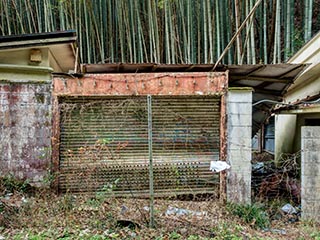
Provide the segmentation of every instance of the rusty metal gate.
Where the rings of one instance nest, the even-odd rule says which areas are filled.
[[[94,192],[106,189],[111,190],[114,194],[139,196],[148,195],[149,190],[148,117],[147,97],[101,97],[61,98],[59,103],[60,111],[60,135],[59,190],[63,192]],[[155,195],[166,195],[196,193],[218,193],[219,176],[209,171],[210,161],[219,159],[220,129],[220,97],[214,96],[152,96],[152,146],[154,181],[154,189]]]

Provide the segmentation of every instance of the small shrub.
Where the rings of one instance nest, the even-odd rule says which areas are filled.
[[[171,232],[173,233],[170,233],[169,238],[171,240],[177,240],[182,239],[182,237],[179,233],[175,232]]]
[[[66,195],[63,195],[61,199],[58,203],[59,209],[66,212],[71,211],[75,206],[75,196],[72,195],[68,193],[64,194]]]
[[[243,240],[241,232],[242,230],[241,226],[236,225],[232,224],[229,224],[225,222],[221,224],[220,224],[212,229],[214,233],[218,234],[213,238],[216,240]]]
[[[245,205],[235,204],[229,203],[227,206],[227,210],[233,214],[243,219],[245,222],[250,224],[258,228],[264,228],[268,227],[270,223],[269,218],[265,210],[261,207],[255,204],[251,205]]]
[[[15,191],[23,193],[29,192],[33,190],[32,186],[30,185],[28,181],[19,180],[12,175],[6,175],[8,176],[1,177],[0,180],[0,195],[8,193],[12,193]]]

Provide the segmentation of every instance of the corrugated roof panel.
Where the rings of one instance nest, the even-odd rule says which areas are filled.
[[[261,84],[261,81],[249,80],[240,80],[235,83],[250,87],[255,87]]]
[[[281,91],[287,86],[287,84],[281,83],[271,83],[271,84],[264,87],[264,89],[268,90],[272,90]]]

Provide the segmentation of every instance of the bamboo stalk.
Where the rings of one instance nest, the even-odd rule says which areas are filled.
[[[268,52],[267,54],[268,42],[267,43],[268,36],[267,38],[268,33],[267,28],[268,30],[267,23],[267,16],[268,0],[264,0],[263,15],[263,49],[264,63],[267,64],[268,62]]]
[[[171,4],[169,4],[168,7],[168,12],[169,20],[168,18],[169,24],[168,23],[169,28],[169,32],[170,36],[169,35],[170,41],[170,47],[171,59],[171,63],[174,64],[176,63],[175,58],[176,54],[175,43],[175,35],[173,26],[172,11]]]
[[[157,8],[155,7],[153,7],[153,13],[155,17],[155,23],[154,21],[155,26],[154,30],[155,40],[155,48],[156,52],[154,53],[156,53],[155,62],[157,63],[161,62],[160,51],[159,34],[158,18],[157,13]],[[155,6],[156,6],[155,2],[154,5]]]
[[[274,36],[275,36],[274,41],[274,45],[273,62],[274,64],[281,61],[280,59],[281,55],[280,50],[280,15],[280,0],[276,0],[276,16],[275,27],[275,31]]]
[[[242,31],[239,31],[240,20],[240,16],[239,12],[240,12],[239,6],[240,6],[239,0],[235,0],[235,24],[236,28],[235,28],[237,33],[239,33],[239,34],[236,35],[236,39],[237,59],[237,63],[240,64],[241,54],[242,53],[241,48],[241,40],[240,42],[241,37],[240,32]]]
[[[284,56],[284,60],[286,61],[288,60],[289,52],[291,48],[291,14],[291,0],[287,0],[286,23],[286,30],[285,43]]]
[[[203,20],[203,33],[204,49],[204,62],[207,63],[208,61],[208,30],[208,25],[207,20],[208,18],[205,5],[206,5],[206,3],[204,0],[202,3]]]
[[[308,17],[309,11],[309,5],[310,1],[308,0],[304,0],[305,7],[304,8],[304,41],[307,42],[308,40],[308,36],[309,28],[308,23],[309,25],[309,15]]]
[[[114,29],[113,25],[114,26],[112,19],[112,10],[113,8],[112,1],[108,1],[108,23],[109,21],[108,28],[108,38],[109,42],[108,46],[109,52],[109,57],[111,62],[115,62],[115,55],[114,48],[115,50],[114,43],[114,35],[113,33]]]
[[[7,1],[3,0],[4,2],[5,15],[4,17],[6,20],[7,25],[7,29],[8,35],[11,35],[11,25],[9,21],[10,17],[9,16],[8,9],[8,5]]]
[[[243,46],[243,49],[246,49],[247,60],[247,64],[251,64],[251,39],[249,38],[250,30],[250,26],[251,18],[246,24],[246,29],[247,27],[245,42]],[[249,0],[245,0],[245,14],[248,15],[249,11]],[[243,60],[244,52],[243,52],[240,63],[241,65],[243,62]]]
[[[220,27],[220,21],[219,6],[219,2],[218,0],[214,1],[216,2],[216,7],[215,5],[216,11],[216,25],[217,39],[216,44],[217,42],[217,48],[216,52],[217,58],[216,56],[217,60],[219,56],[220,56],[221,52],[221,42],[220,38],[221,40]],[[210,60],[210,63],[213,63],[213,53],[212,56]]]
[[[168,17],[168,13],[167,6],[168,2],[166,1],[164,5],[165,27],[165,49],[166,53],[165,55],[165,59],[168,64],[171,64],[170,46],[169,31]]]
[[[255,19],[254,20],[254,16],[252,14],[250,21],[250,27],[249,25],[250,33],[250,40],[251,46],[250,44],[251,50],[250,48],[251,54],[251,58],[252,56],[251,62],[252,64],[256,64],[255,44],[255,38],[254,33],[255,35],[254,28],[255,25],[253,24]],[[254,8],[253,7],[253,0],[250,0],[250,9]]]
[[[250,31],[253,21],[253,20],[254,19],[250,18],[249,22],[246,28],[247,32],[246,30],[246,36],[245,41],[243,45],[244,48],[247,48],[247,51],[250,52],[251,50],[250,46],[249,48],[250,40],[249,42],[250,36]],[[251,54],[247,54],[247,64],[251,64]],[[245,53],[244,51],[241,55],[240,65],[241,63],[242,65],[244,61],[244,57]]]
[[[312,21],[313,5],[313,0],[309,0],[309,8],[307,9],[308,11],[308,21],[307,26],[308,24],[307,31],[307,40],[310,40],[311,39],[312,31]]]
[[[210,71],[214,71],[219,63],[226,53],[230,48],[233,43],[238,36],[240,32],[245,26],[246,23],[255,12],[257,8],[260,4],[262,0],[258,0],[254,6],[251,10],[250,12],[237,31],[232,38],[222,53],[215,64],[212,70]]]
[[[209,63],[213,63],[214,49],[213,35],[212,24],[212,18],[211,7],[210,0],[207,0],[206,3],[207,18],[208,28],[208,48],[209,54],[208,58]],[[217,6],[216,7],[217,9]]]
[[[89,63],[104,62],[153,62],[176,63],[211,63],[221,55],[222,48],[227,46],[235,32],[239,30],[241,21],[248,15],[248,10],[253,7],[254,0],[205,0],[201,1],[193,0],[94,0],[70,0],[66,1],[48,0],[0,0],[0,35],[6,35],[72,29],[77,29],[81,61]],[[259,17],[247,22],[247,35],[240,32],[236,37],[235,44],[227,51],[228,55],[221,60],[230,63],[240,63],[244,62],[255,64],[258,51],[260,60],[266,63],[287,60],[290,54],[297,50],[301,45],[297,39],[301,35],[304,41],[308,41],[312,37],[313,28],[319,27],[319,19],[313,27],[312,22],[315,18],[313,10],[314,0],[297,1],[293,0],[264,0],[263,5],[258,11]],[[294,6],[300,7],[302,2],[304,7],[301,24],[300,17],[294,19]]]

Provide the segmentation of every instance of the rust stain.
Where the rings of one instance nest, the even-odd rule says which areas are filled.
[[[227,80],[226,73],[144,73],[137,74],[88,74],[81,78],[54,78],[54,94],[59,95],[82,95],[86,96],[97,95],[145,95],[149,94],[154,95],[209,95],[225,91],[227,84]]]
[[[226,100],[225,96],[228,86],[228,72],[214,73],[201,72],[193,73],[188,72],[186,73],[148,73],[126,74],[87,74],[81,78],[69,78],[55,77],[53,80],[53,103],[52,148],[53,170],[59,173],[59,144],[60,134],[59,123],[60,119],[59,104],[59,98],[65,96],[123,96],[156,95],[171,96],[194,95],[214,95],[221,96],[220,111],[220,160],[226,160]],[[226,173],[220,175],[220,197],[224,202],[226,198]],[[58,178],[53,186],[58,190]]]
[[[221,161],[226,161],[227,157],[227,130],[226,132],[227,126],[226,107],[226,97],[224,93],[221,97],[220,106],[220,152],[219,156]],[[225,203],[227,199],[226,192],[226,181],[227,176],[225,171],[221,171],[223,172],[220,172],[220,202]]]
[[[29,178],[33,182],[40,180],[45,173],[50,162],[50,153],[45,152],[50,148],[50,143],[51,125],[47,122],[51,122],[49,113],[50,109],[50,102],[41,102],[36,101],[38,95],[50,98],[51,94],[50,89],[50,84],[38,84],[4,83],[0,85],[0,116],[2,121],[0,130],[1,144],[1,160],[7,164],[2,164],[4,173],[11,172],[16,176],[23,179]]]
[[[52,136],[51,140],[52,152],[52,169],[54,173],[58,173],[59,171],[59,156],[60,128],[60,115],[58,98],[57,97],[53,97],[53,107],[52,126]],[[59,184],[58,179],[56,177],[52,183],[52,187],[58,192],[58,188]]]

